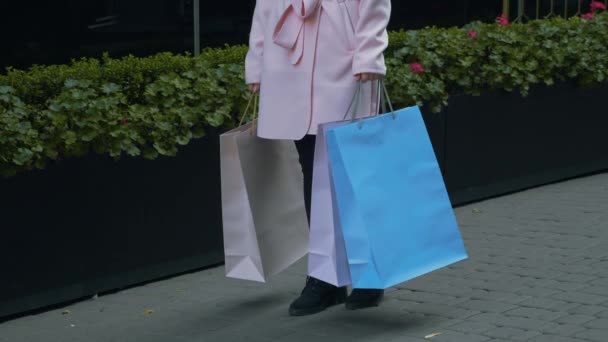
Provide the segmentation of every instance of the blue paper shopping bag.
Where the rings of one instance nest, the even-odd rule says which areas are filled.
[[[353,287],[382,289],[390,287],[467,258],[466,251],[434,152],[419,107],[409,107],[367,119],[337,126],[323,126],[326,139],[334,201],[342,227]]]

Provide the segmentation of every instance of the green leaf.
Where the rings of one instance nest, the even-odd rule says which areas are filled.
[[[192,132],[193,138],[197,139],[201,138],[205,136],[205,130],[203,126],[195,126],[194,128],[193,126]]]
[[[143,152],[143,154],[144,158],[152,160],[152,159],[156,159],[158,156],[159,155],[157,151],[153,148],[146,147]]]
[[[110,94],[118,92],[121,89],[119,85],[114,83],[107,83],[103,85],[102,90],[105,94]]]
[[[65,81],[65,87],[69,89],[77,87],[79,85],[79,81],[78,81],[74,79],[69,79]]]
[[[249,47],[241,45],[204,49],[200,56],[161,53],[143,58],[132,56],[112,58],[105,54],[101,59],[85,58],[63,65],[34,66],[27,70],[8,69],[0,77],[0,173],[6,175],[44,167],[48,162],[95,151],[118,159],[124,154],[134,156],[142,154],[147,159],[175,155],[179,147],[205,135],[207,131],[224,131],[237,125],[249,95],[245,83],[244,60]],[[608,13],[598,13],[595,20],[553,18],[502,27],[493,22],[474,22],[462,27],[443,28],[431,27],[415,30],[389,32],[389,45],[385,55],[387,70],[386,82],[395,106],[425,105],[431,112],[440,112],[452,94],[478,95],[493,89],[512,91],[525,96],[534,84],[552,84],[565,81],[590,86],[606,83],[608,75]],[[426,71],[421,74],[412,74],[409,64],[414,62],[421,63]],[[478,32],[477,38],[471,39],[466,35],[469,28]]]
[[[30,160],[31,160],[34,154],[31,150],[24,148],[18,148],[18,153],[14,156],[13,161],[16,165],[20,166],[24,165]]]

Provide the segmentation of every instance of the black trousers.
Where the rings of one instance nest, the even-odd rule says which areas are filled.
[[[316,136],[314,135],[306,135],[302,140],[296,141],[296,145],[299,155],[299,159],[302,166],[304,177],[304,190],[306,209],[308,218],[310,222],[311,195],[312,187],[313,170],[314,152],[315,148]]]

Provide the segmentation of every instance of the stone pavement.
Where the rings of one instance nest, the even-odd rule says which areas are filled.
[[[545,342],[608,341],[608,174],[601,174],[531,190],[458,208],[456,212],[470,256],[468,260],[417,279],[389,291],[381,308],[352,312],[338,306],[316,316],[294,318],[287,316],[287,306],[298,293],[304,281],[305,263],[301,262],[265,285],[228,279],[223,276],[223,267],[185,275],[81,302],[63,308],[10,321],[0,324],[0,342],[114,342],[297,341],[440,342],[524,341]]]

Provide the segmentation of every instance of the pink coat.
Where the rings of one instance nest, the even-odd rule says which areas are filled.
[[[347,112],[356,88],[356,73],[375,73],[384,75],[386,71],[383,54],[388,44],[388,35],[386,29],[389,20],[391,8],[390,0],[257,0],[250,37],[250,48],[246,58],[246,83],[261,83],[258,129],[258,136],[263,138],[299,140],[307,134],[316,134],[319,124],[342,120]],[[376,82],[365,82],[359,117],[375,114],[377,110]]]

